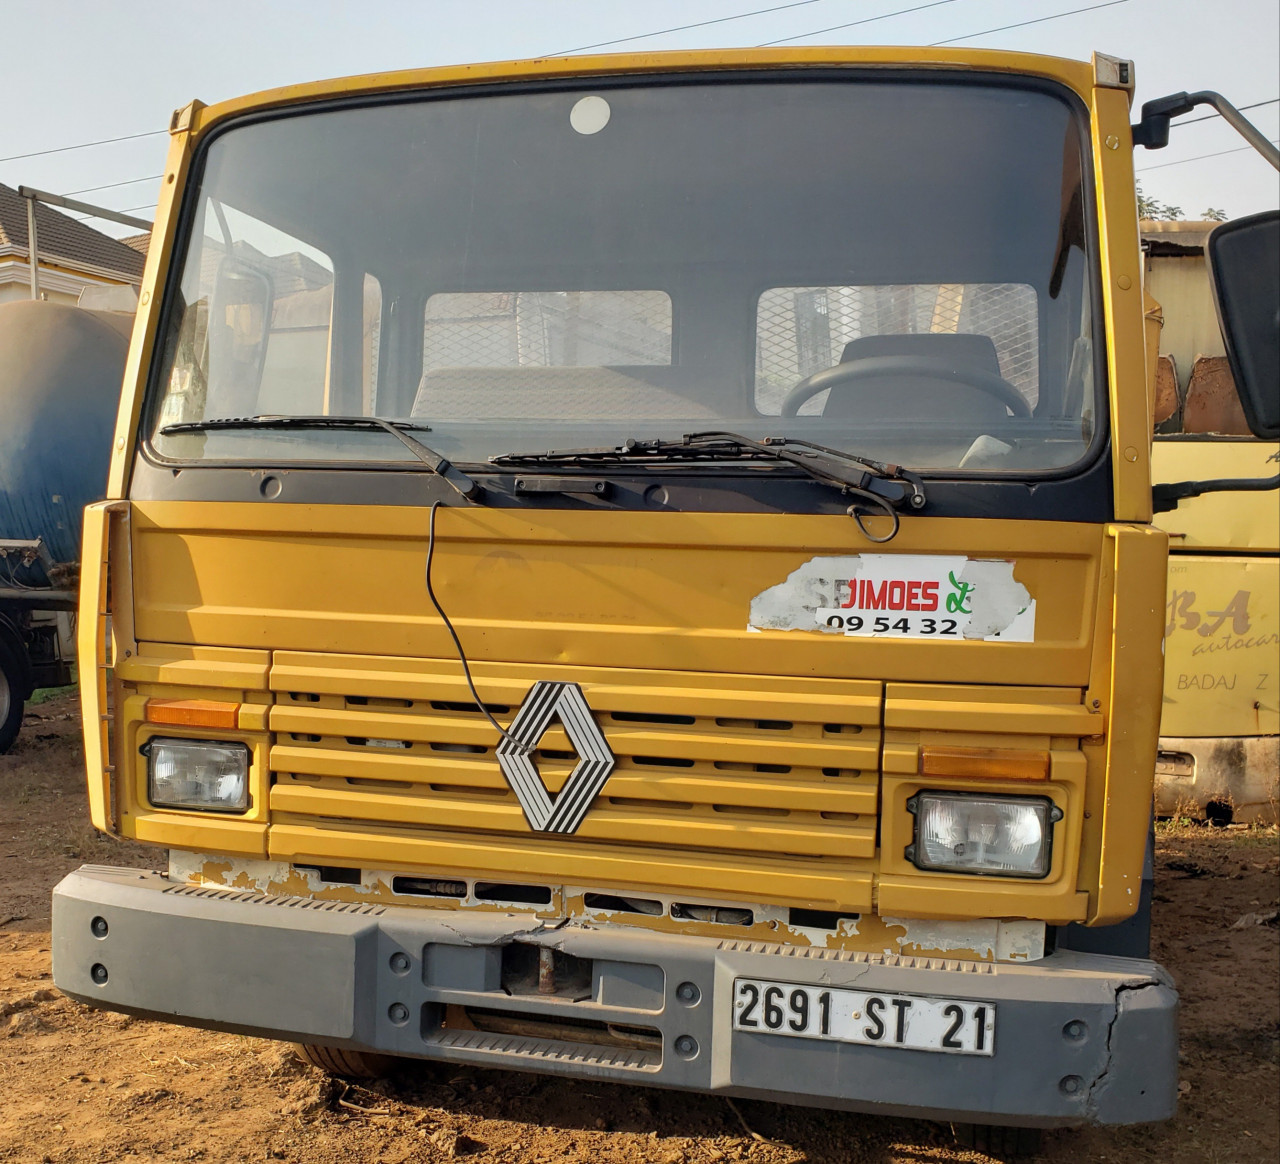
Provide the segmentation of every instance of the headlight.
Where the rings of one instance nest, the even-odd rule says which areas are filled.
[[[249,751],[245,744],[168,738],[152,738],[141,749],[148,759],[148,798],[153,805],[243,813],[248,808],[248,781]]]
[[[906,803],[915,818],[914,840],[904,855],[919,868],[946,872],[1044,878],[1050,870],[1053,825],[1063,814],[1048,798],[1017,796],[977,796],[963,793],[920,791]]]

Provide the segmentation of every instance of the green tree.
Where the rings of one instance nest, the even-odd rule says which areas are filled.
[[[1163,203],[1157,199],[1146,196],[1142,189],[1140,181],[1136,185],[1139,215],[1140,219],[1153,220],[1174,221],[1183,219],[1183,213],[1180,207]]]

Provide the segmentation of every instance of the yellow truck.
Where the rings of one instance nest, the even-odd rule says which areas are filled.
[[[1277,821],[1280,768],[1277,745],[1280,734],[1280,521],[1276,493],[1221,493],[1198,499],[1159,519],[1170,535],[1169,588],[1167,598],[1164,701],[1157,766],[1157,811],[1162,815],[1192,814],[1216,823]],[[1165,478],[1275,472],[1280,453],[1276,443],[1239,438],[1156,440],[1153,469]]]
[[[1216,823],[1275,821],[1280,810],[1280,754],[1280,499],[1276,492],[1227,492],[1189,499],[1154,519],[1171,538],[1165,648],[1165,687],[1156,770],[1156,811],[1160,816],[1189,815]],[[1280,466],[1280,443],[1254,438],[1237,401],[1213,303],[1205,252],[1211,222],[1142,222],[1146,286],[1163,311],[1154,413],[1153,480],[1158,483],[1231,476],[1266,477]]]
[[[333,1072],[371,1075],[396,1055],[941,1119],[979,1127],[974,1143],[1009,1146],[1036,1127],[1165,1119],[1176,1098],[1176,992],[1137,938],[1160,707],[1167,536],[1152,524],[1151,388],[1131,144],[1153,145],[1199,94],[1149,105],[1131,130],[1132,64],[949,49],[825,48],[571,58],[388,74],[301,86],[177,112],[114,441],[107,501],[86,511],[80,632],[89,804],[97,828],[169,850],[165,871],[83,867],[54,890],[54,982],[72,997],[117,1010],[292,1041]],[[1231,224],[1222,283],[1230,299],[1275,248],[1271,217]],[[1265,374],[1239,378],[1257,424],[1278,423]],[[1266,321],[1239,334],[1241,363],[1266,361]]]

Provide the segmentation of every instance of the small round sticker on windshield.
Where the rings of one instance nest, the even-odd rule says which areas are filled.
[[[590,95],[580,99],[573,105],[570,115],[570,126],[581,135],[592,135],[597,133],[607,125],[611,115],[611,108],[608,102],[600,96]]]

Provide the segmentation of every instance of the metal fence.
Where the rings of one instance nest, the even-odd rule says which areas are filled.
[[[664,365],[672,361],[672,302],[664,292],[648,290],[605,291],[458,293],[432,295],[426,305],[424,325],[424,372],[445,368]]]
[[[995,345],[1002,376],[1019,389],[1033,406],[1038,397],[1038,317],[1035,291],[1026,284],[905,285],[771,288],[761,295],[757,307],[755,404],[761,414],[778,415],[784,395],[800,380],[839,363],[846,343],[870,335],[937,333],[979,334],[989,336]],[[801,413],[821,413],[825,399],[825,392],[802,405]]]

